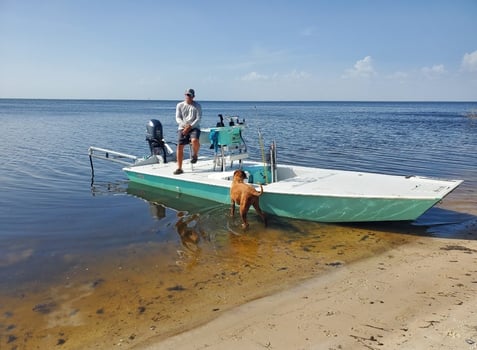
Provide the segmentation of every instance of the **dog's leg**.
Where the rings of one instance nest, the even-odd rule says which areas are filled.
[[[230,212],[232,217],[234,217],[235,213],[235,203],[232,199],[231,204],[231,210]]]
[[[254,207],[256,212],[259,214],[262,219],[264,223],[265,227],[267,227],[267,220],[266,216],[260,208],[258,199],[257,201],[254,201],[253,204]]]
[[[249,225],[247,221],[247,213],[248,209],[246,205],[245,204],[241,204],[240,207],[240,215],[243,223],[242,224],[242,228],[246,229]]]

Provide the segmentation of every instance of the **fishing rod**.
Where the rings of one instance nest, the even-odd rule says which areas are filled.
[[[264,171],[265,183],[268,184],[267,164],[266,161],[263,138],[260,128],[258,130],[259,144],[262,158],[263,166]]]

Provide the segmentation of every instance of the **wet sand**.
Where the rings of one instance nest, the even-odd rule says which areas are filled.
[[[149,241],[105,251],[100,254],[63,254],[53,261],[63,267],[46,281],[40,277],[14,286],[2,285],[0,303],[0,349],[98,349],[115,348],[160,349],[237,348],[303,349],[410,348],[472,348],[470,342],[477,341],[476,293],[477,285],[477,223],[475,217],[460,224],[447,225],[448,230],[437,230],[433,237],[426,233],[426,228],[407,224],[351,225],[329,225],[274,219],[266,230],[256,219],[247,233],[231,230],[207,232],[213,225],[199,216],[175,211],[161,230],[181,237],[176,243],[157,241],[152,235]],[[443,206],[470,209],[468,197],[457,195]],[[28,257],[27,251],[2,261],[13,264]]]
[[[222,315],[206,325],[150,346],[137,347],[143,349],[460,349],[477,349],[477,339],[477,229],[474,224],[472,240],[426,238],[394,248],[382,254],[345,266],[280,293],[246,304]]]

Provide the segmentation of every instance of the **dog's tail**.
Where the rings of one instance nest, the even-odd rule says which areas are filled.
[[[260,183],[260,192],[256,191],[255,191],[254,195],[258,197],[262,195],[263,193],[263,187]]]

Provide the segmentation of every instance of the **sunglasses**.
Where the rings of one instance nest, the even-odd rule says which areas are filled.
[[[193,97],[193,95],[191,94],[186,94],[186,96]]]

